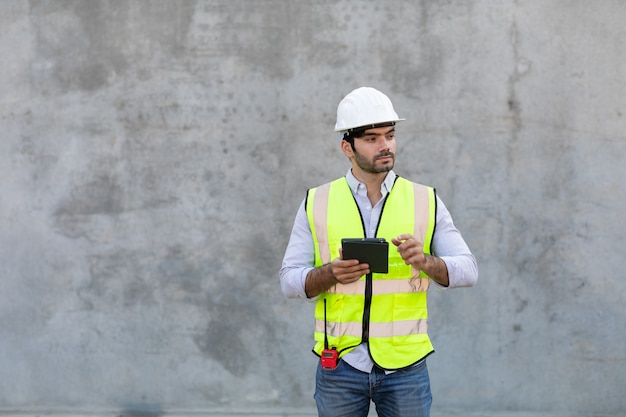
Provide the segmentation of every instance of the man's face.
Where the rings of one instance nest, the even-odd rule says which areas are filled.
[[[394,166],[396,145],[395,138],[395,126],[387,126],[385,127],[374,128],[366,130],[362,137],[354,139],[354,162],[362,171],[373,174],[387,172],[391,170]]]

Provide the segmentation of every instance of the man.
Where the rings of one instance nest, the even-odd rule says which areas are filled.
[[[401,121],[388,97],[377,89],[362,87],[351,92],[339,103],[335,131],[343,133],[341,149],[351,163],[351,168],[344,177],[310,190],[298,210],[280,273],[282,291],[286,297],[316,301],[315,352],[321,359],[317,370],[315,396],[319,417],[366,417],[372,400],[380,417],[428,417],[432,403],[426,357],[434,351],[427,334],[426,294],[431,280],[441,287],[473,286],[477,280],[476,262],[442,201],[432,188],[411,182],[393,173],[396,151],[395,124]],[[370,272],[370,266],[355,259],[342,259],[341,238],[383,238],[389,243],[387,274]]]

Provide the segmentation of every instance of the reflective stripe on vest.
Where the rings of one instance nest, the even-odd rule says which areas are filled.
[[[376,235],[389,240],[389,273],[361,277],[358,281],[345,285],[338,284],[320,295],[315,311],[315,338],[317,342],[314,351],[319,355],[324,347],[324,299],[327,299],[327,323],[326,328],[330,347],[336,347],[342,356],[364,341],[368,342],[371,357],[377,365],[385,369],[398,369],[411,365],[431,353],[433,349],[427,334],[427,313],[426,292],[429,286],[429,277],[422,271],[417,271],[404,263],[390,239],[405,233],[411,233],[423,243],[425,253],[429,254],[436,216],[436,201],[434,189],[407,181],[398,177],[384,204]],[[310,190],[307,199],[306,208],[315,246],[315,266],[322,266],[338,256],[342,237],[365,237],[364,228],[357,205],[345,177]]]

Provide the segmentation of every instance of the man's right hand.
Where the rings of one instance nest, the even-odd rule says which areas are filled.
[[[308,298],[312,298],[327,290],[338,283],[343,284],[349,284],[358,280],[363,276],[370,272],[368,263],[359,264],[359,261],[355,259],[343,260],[340,248],[340,256],[336,258],[330,263],[310,271],[307,275],[305,285],[305,290]]]
[[[369,273],[370,272],[369,265],[365,263],[360,264],[358,260],[354,259],[343,260],[341,256],[334,259],[331,264],[331,273],[337,282],[343,284],[348,284],[356,281],[361,277]]]

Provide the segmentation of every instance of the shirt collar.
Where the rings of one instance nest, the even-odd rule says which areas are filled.
[[[390,192],[392,188],[396,178],[396,174],[391,170],[390,170],[381,185],[381,192],[383,196]],[[349,169],[346,175],[346,178],[349,186],[353,193],[353,194],[357,194],[360,186],[366,188],[365,184],[361,183],[353,174],[351,169]]]

